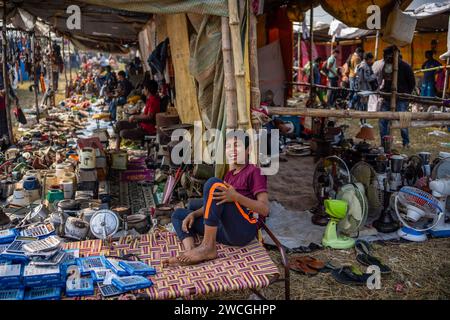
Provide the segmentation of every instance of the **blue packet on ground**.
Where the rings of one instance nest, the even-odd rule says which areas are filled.
[[[117,277],[112,279],[112,284],[118,288],[120,290],[124,292],[129,291],[141,289],[149,287],[153,285],[153,282],[146,278],[142,276],[135,275],[133,276]]]
[[[61,288],[59,287],[43,287],[39,288],[30,288],[25,291],[24,300],[60,300],[61,298]]]
[[[20,288],[16,289],[6,289],[0,290],[0,300],[23,300],[24,298],[24,289]]]
[[[121,261],[120,260],[119,265],[120,266],[126,270],[130,275],[143,275],[141,276],[155,275],[156,273],[156,269],[140,261]]]

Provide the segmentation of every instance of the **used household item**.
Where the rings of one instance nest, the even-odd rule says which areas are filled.
[[[111,168],[117,170],[125,170],[127,169],[128,159],[128,155],[126,151],[120,151],[116,152],[112,152],[111,155]]]
[[[49,189],[47,193],[47,200],[51,203],[55,202],[56,201],[63,200],[64,198],[64,194],[62,190],[58,189]]]
[[[399,219],[404,226],[398,230],[398,235],[402,238],[410,241],[421,242],[427,240],[426,230],[427,231],[435,227],[444,214],[439,201],[432,195],[417,188],[406,186],[400,189],[395,198],[395,210]]]
[[[140,214],[132,214],[134,215],[129,215],[125,218],[127,223],[128,229],[135,229],[138,233],[142,234],[146,233],[150,230],[151,224],[149,217],[149,216],[144,215]]]
[[[40,185],[38,180],[36,177],[32,176],[27,176],[29,177],[24,178],[23,183],[22,185],[25,190],[33,190],[40,189]]]
[[[45,220],[49,215],[49,213],[46,207],[42,204],[40,204],[31,211],[27,220],[32,223],[37,222],[41,222]]]
[[[101,239],[105,239],[114,235],[118,231],[120,223],[119,217],[113,211],[105,209],[97,211],[92,217],[90,221],[90,229],[92,234],[97,238]]]
[[[80,155],[80,164],[78,168],[88,170],[97,168],[96,167],[96,156],[95,149],[87,147],[86,147],[81,150]]]
[[[434,237],[450,237],[450,223],[445,223],[446,213],[448,212],[447,207],[448,199],[450,195],[450,177],[445,177],[447,178],[438,179],[430,182],[429,186],[432,191],[432,195],[440,201],[440,205],[443,212],[437,223],[434,227],[429,230],[429,233]]]
[[[313,186],[315,194],[319,204],[317,208],[314,208],[314,212],[311,219],[313,224],[324,226],[327,225],[329,219],[328,215],[324,212],[323,204],[325,199],[335,199],[338,191],[341,186],[351,183],[351,175],[347,165],[344,160],[336,156],[331,156],[321,159],[317,164],[314,172],[313,181]]]
[[[76,200],[69,199],[65,199],[60,201],[59,201],[56,206],[57,206],[58,210],[64,214],[64,216],[76,216],[78,212],[81,208],[80,202]]]
[[[64,199],[69,199],[73,198],[74,192],[74,185],[73,180],[67,180],[65,179],[61,181],[61,185],[63,190],[64,195]]]
[[[8,201],[9,205],[20,207],[24,207],[29,205],[30,203],[30,201],[25,190],[22,188],[18,188],[14,190],[13,195],[8,198]]]
[[[13,181],[4,179],[6,180],[0,180],[0,191],[1,199],[6,199],[12,195],[14,191],[16,183]]]
[[[327,199],[324,202],[326,212],[330,215],[331,218],[326,228],[324,236],[322,240],[322,244],[327,247],[331,247],[337,249],[344,249],[353,248],[355,241],[351,238],[344,236],[339,236],[337,230],[337,226],[340,220],[344,219],[347,214],[348,204],[345,200]]]
[[[9,149],[5,151],[5,158],[7,161],[12,160],[13,160],[19,155],[20,151],[18,148],[9,148]]]
[[[65,227],[64,232],[66,237],[72,238],[78,240],[83,240],[87,237],[89,230],[89,223],[79,218],[73,217],[68,217],[65,223]]]

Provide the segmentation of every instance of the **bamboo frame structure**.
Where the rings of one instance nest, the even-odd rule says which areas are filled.
[[[446,93],[447,88],[449,79],[449,66],[448,66],[450,62],[450,58],[447,58],[446,63],[445,76],[443,92],[442,99],[445,99]]]
[[[36,61],[36,37],[34,32],[33,31],[32,38],[33,53],[32,56],[32,62],[34,73],[34,89],[35,103],[36,115],[37,123],[39,123],[40,113],[39,106],[38,91],[39,83],[39,79],[37,79],[37,65],[38,61]]]
[[[393,64],[393,69],[392,82],[391,89],[392,93],[391,100],[391,106],[390,104],[391,111],[395,111],[396,110],[397,96],[397,92],[398,72],[399,54],[399,50],[395,47],[394,51]]]
[[[249,18],[250,22],[249,31],[249,61],[251,61],[250,66],[251,93],[251,100],[250,105],[252,108],[256,108],[260,106],[261,96],[259,86],[258,56],[257,55],[257,20],[255,15],[253,11],[249,9]]]
[[[234,70],[233,66],[232,59],[230,36],[230,31],[228,18],[222,16],[221,20],[222,42],[222,47],[224,75],[224,80],[226,108],[226,125],[227,129],[236,129],[237,125],[237,117],[236,84],[235,79],[233,76]]]
[[[65,43],[65,39],[63,35],[62,38],[62,55],[64,71],[65,83],[65,96],[68,97],[68,85],[67,70],[65,62],[66,60]]]
[[[314,43],[313,30],[313,4],[311,1],[310,14],[310,40],[309,53],[310,73],[310,90],[309,95],[310,101],[313,101],[314,97],[313,86],[314,82],[313,61],[313,47]]]
[[[301,108],[271,107],[268,112],[272,115],[290,115],[297,116],[320,117],[349,118],[356,118],[375,119],[398,120],[407,113],[411,120],[441,121],[450,121],[450,113],[443,113],[437,112],[433,113],[425,112],[394,112],[390,111],[382,112],[357,111],[353,110],[337,110],[323,109]]]
[[[411,121],[410,125],[408,126],[411,128],[422,128],[437,127],[450,126],[450,121],[438,121],[440,122],[432,121],[423,121],[417,120],[415,121]],[[393,121],[391,127],[393,129],[400,129],[401,127],[400,122],[396,121]]]
[[[12,124],[11,113],[9,94],[9,75],[8,77],[6,58],[7,57],[6,24],[7,9],[6,5],[7,1],[3,0],[2,33],[2,56],[3,78],[3,82],[5,94],[4,96],[6,112],[7,119],[7,123],[9,139],[10,144],[14,144],[15,141]]]
[[[237,103],[238,124],[240,128],[246,129],[249,124],[247,105],[246,90],[245,71],[243,59],[243,51],[240,30],[240,21],[238,9],[238,0],[228,0],[229,18],[229,23],[231,35],[232,51],[233,55],[235,79],[236,83]]]

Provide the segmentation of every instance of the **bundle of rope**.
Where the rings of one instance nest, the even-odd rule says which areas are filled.
[[[409,128],[411,124],[412,114],[411,112],[403,112],[399,113],[399,118],[400,128]]]

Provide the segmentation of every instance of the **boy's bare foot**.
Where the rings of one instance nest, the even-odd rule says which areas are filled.
[[[179,256],[170,258],[162,261],[164,267],[170,266],[193,265],[206,261],[215,259],[217,256],[217,252],[216,248],[211,248],[201,245],[193,249],[187,251]]]
[[[217,256],[217,250],[215,245],[213,246],[206,246],[202,244],[201,245],[191,250],[187,251],[179,257],[178,258],[179,261],[184,264],[190,264],[188,265],[197,264],[206,261],[215,259]]]

